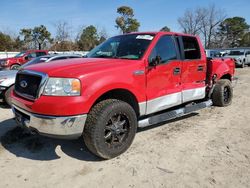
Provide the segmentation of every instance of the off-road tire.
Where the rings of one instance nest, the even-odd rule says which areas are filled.
[[[227,106],[231,104],[232,102],[233,94],[233,90],[232,85],[230,80],[224,79],[220,79],[215,85],[212,96],[213,105],[221,107]]]
[[[135,112],[133,108],[127,103],[119,100],[113,99],[107,99],[96,104],[90,111],[87,118],[83,134],[85,144],[90,151],[94,154],[104,159],[110,159],[115,157],[125,152],[129,148],[132,143],[135,136],[138,124],[137,117]],[[125,135],[120,143],[116,143],[113,145],[108,143],[105,137],[106,129],[109,124],[109,121],[113,123],[112,118],[116,116],[119,116],[125,119],[125,126],[127,127],[126,136]],[[120,140],[117,138],[118,142]],[[120,134],[122,133],[117,133]]]
[[[9,87],[5,92],[4,95],[4,101],[10,108],[11,106],[11,100],[10,96],[12,89],[13,91],[14,86]]]

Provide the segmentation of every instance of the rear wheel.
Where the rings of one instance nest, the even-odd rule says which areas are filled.
[[[226,79],[221,79],[216,83],[213,91],[212,98],[213,103],[215,106],[219,106],[221,107],[230,105],[232,103],[233,93],[233,89],[231,83],[231,81]]]
[[[4,101],[5,101],[7,105],[11,107],[11,100],[10,96],[12,89],[13,91],[14,86],[9,87],[5,92],[4,95]]]
[[[87,119],[83,135],[84,140],[87,147],[91,152],[100,157],[104,159],[110,159],[115,157],[121,154],[127,150],[132,143],[136,133],[137,127],[137,119],[136,114],[134,110],[130,105],[125,102],[113,99],[109,99],[100,102],[93,107],[90,112]]]

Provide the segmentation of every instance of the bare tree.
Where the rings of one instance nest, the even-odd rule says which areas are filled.
[[[179,23],[181,28],[182,28],[184,33],[186,33],[194,35],[198,35],[200,33],[201,27],[201,23],[204,16],[200,10],[201,9],[198,9],[194,11],[192,10],[186,10],[183,17],[181,17],[178,19],[178,23]]]
[[[209,5],[211,6],[200,8],[200,7],[193,10],[186,10],[186,11],[183,16],[178,19],[178,22],[183,30],[183,32],[194,35],[200,35],[203,41],[206,48],[210,48],[212,44],[216,42],[216,31],[219,25],[225,18],[226,17],[223,11],[219,9],[217,9],[215,5]]]
[[[70,36],[70,28],[68,22],[64,21],[59,21],[53,25],[56,27],[56,35],[55,39],[58,41],[60,41],[60,42],[69,40]]]
[[[61,21],[56,22],[54,25],[56,29],[56,34],[53,48],[55,49],[53,50],[61,50],[63,51],[68,50],[72,50],[73,48],[73,42],[71,40],[71,28],[68,22],[64,21],[61,20]]]
[[[204,43],[206,48],[210,48],[212,44],[216,42],[216,32],[219,25],[225,18],[226,16],[222,10],[218,9],[217,10],[214,4],[206,8],[202,8],[201,10],[204,15],[205,15],[202,20],[201,24],[201,28],[200,30],[203,36]]]

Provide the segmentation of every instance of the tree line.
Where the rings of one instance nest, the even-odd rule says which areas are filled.
[[[181,17],[177,20],[182,32],[194,35],[199,35],[206,48],[230,48],[228,47],[250,46],[250,27],[244,18],[240,17],[234,17],[230,18],[225,15],[224,11],[218,8],[214,4],[207,7],[200,7],[193,9],[187,9]],[[67,22],[63,21],[58,21],[54,26],[56,31],[54,39],[44,24],[33,28],[25,28],[21,29],[17,37],[13,37],[7,33],[1,32],[0,30],[0,51],[17,51],[29,49],[47,49],[57,51],[79,50],[88,51],[90,50],[108,38],[108,35],[104,28],[101,30],[93,25],[83,27],[75,39],[72,39],[70,30],[71,28]],[[130,7],[126,6],[122,6],[117,8],[116,12],[120,15],[115,20],[115,27],[122,33],[127,33],[139,31],[140,23],[134,16],[134,10]],[[164,26],[159,31],[168,31],[172,30],[168,26]]]

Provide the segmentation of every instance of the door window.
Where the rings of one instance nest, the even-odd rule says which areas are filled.
[[[157,57],[158,59],[160,64],[168,62],[168,61],[177,59],[177,56],[176,47],[172,37],[167,35],[160,38],[155,46],[152,51],[149,60],[150,62],[155,61]]]
[[[183,37],[184,53],[185,59],[190,59],[188,60],[196,59],[200,59],[201,57],[201,55],[199,45],[197,39],[194,37],[185,37],[187,36]]]
[[[33,53],[28,54],[28,58],[35,58],[36,57],[36,53],[33,52]]]

